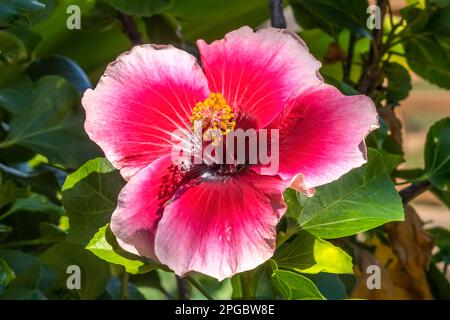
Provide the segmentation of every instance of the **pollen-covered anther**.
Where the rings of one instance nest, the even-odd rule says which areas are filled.
[[[227,103],[221,93],[210,93],[208,98],[201,102],[198,102],[193,109],[193,112],[191,118],[192,128],[196,133],[201,127],[201,132],[203,140],[210,141],[214,143],[219,143],[224,136],[233,130],[236,124],[235,117],[231,107]],[[200,126],[197,125],[199,122]]]

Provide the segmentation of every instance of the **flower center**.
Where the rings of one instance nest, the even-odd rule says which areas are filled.
[[[235,116],[231,108],[220,93],[210,93],[208,98],[201,102],[198,102],[194,108],[191,118],[192,129],[193,129],[195,133],[201,132],[203,140],[208,141],[212,141],[213,144],[218,144],[224,136],[233,130],[236,124]]]

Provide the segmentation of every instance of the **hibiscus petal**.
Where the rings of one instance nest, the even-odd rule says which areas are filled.
[[[313,90],[304,93],[297,98],[284,114],[279,116],[270,126],[270,128],[279,128],[280,141],[279,150],[279,175],[286,179],[292,179],[293,188],[307,191],[312,196],[314,187],[328,183],[337,179],[352,169],[360,166],[366,162],[366,148],[364,144],[364,138],[371,131],[378,127],[378,117],[376,109],[371,99],[363,95],[346,96],[332,86],[323,84]]]
[[[118,57],[116,61],[109,65],[96,88],[85,92],[82,103],[86,111],[86,118],[85,128],[91,139],[95,141],[103,150],[114,166],[120,169],[125,178],[129,178],[138,171],[146,166],[159,157],[169,154],[173,144],[178,144],[177,139],[171,140],[175,129],[189,130],[191,110],[195,103],[204,100],[208,93],[207,83],[202,71],[194,57],[183,51],[170,46],[143,45],[135,47],[130,51]]]
[[[166,156],[155,161],[150,165],[140,171],[134,176],[130,180],[120,193],[118,200],[118,205],[112,216],[111,223],[111,229],[118,239],[119,244],[126,250],[139,255],[148,257],[156,260],[154,253],[154,241],[156,229],[162,214],[164,203],[173,196],[174,187],[178,182],[180,178],[177,167],[173,165],[170,156]]]
[[[276,226],[286,207],[281,195],[286,185],[278,177],[261,176],[251,172],[237,177],[229,177],[225,179],[205,181],[187,190],[177,199],[167,206],[157,229],[155,244],[155,251],[159,261],[167,265],[177,274],[181,276],[190,271],[197,271],[217,278],[219,281],[236,273],[255,268],[272,256],[275,248],[276,232]]]
[[[254,33],[250,27],[243,27],[229,33],[221,40],[208,44],[202,40],[197,41],[201,56],[202,64],[212,92],[220,92],[235,110],[251,114],[259,123],[259,127],[265,127],[283,108],[291,97],[295,96],[298,92],[306,90],[311,86],[322,81],[318,71],[321,65],[309,52],[303,41],[296,35],[285,30],[270,28],[261,29]]]

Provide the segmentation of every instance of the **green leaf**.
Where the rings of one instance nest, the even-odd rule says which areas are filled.
[[[10,233],[13,229],[10,227],[6,225],[2,224],[0,224],[0,240],[2,239],[1,237],[2,233],[3,235],[6,234]]]
[[[67,270],[68,266],[73,265],[79,266],[81,273],[81,289],[74,289],[79,295],[81,299],[94,299],[100,296],[104,291],[110,276],[109,267],[107,263],[98,258],[93,254],[79,245],[71,244],[66,242],[62,242],[53,246],[44,253],[41,257],[42,261],[45,263],[57,273],[60,288],[67,289],[66,282],[68,277]]]
[[[184,39],[193,42],[200,38],[206,41],[211,41],[222,38],[228,32],[232,31],[245,25],[255,28],[262,24],[265,21],[270,18],[269,6],[266,1],[256,0],[216,0],[212,1],[208,0],[174,0],[173,6],[167,11],[180,21],[182,35]]]
[[[343,274],[347,273],[349,274],[353,273],[352,258],[343,250],[322,239],[318,238],[306,231],[301,230],[292,242],[283,246],[274,259],[277,263],[280,269],[286,268],[302,273],[309,273],[313,274],[321,272]]]
[[[134,274],[145,273],[155,269],[158,265],[155,263],[146,263],[141,257],[135,256],[124,251],[118,244],[108,225],[106,225],[98,230],[98,231],[85,248],[90,251],[100,258],[111,263],[123,266],[127,272]]]
[[[437,85],[443,88],[450,89],[450,55],[448,49],[450,46],[450,37],[437,38],[431,34],[418,33],[414,36],[406,39],[403,43],[406,58],[411,69],[420,76],[432,83]]]
[[[366,142],[367,146],[377,149],[381,154],[383,162],[388,173],[391,174],[397,167],[401,163],[405,161],[403,156],[404,154],[402,149],[400,145],[398,144],[390,133],[388,124],[380,117],[380,127],[374,131],[366,138]]]
[[[429,0],[430,2],[435,4],[440,7],[446,7],[450,6],[450,0]]]
[[[37,154],[28,148],[16,145],[3,149],[0,153],[0,162],[2,162],[6,165],[16,165],[20,163],[26,162],[32,159],[35,155]],[[24,178],[35,178],[35,174],[30,174],[26,177],[26,173],[23,177],[17,179],[17,181]]]
[[[96,1],[94,7],[90,7],[87,11],[86,8],[81,9],[82,11],[82,27],[81,32],[91,35],[95,33],[108,31],[114,28],[114,18],[117,14],[115,9],[106,3],[100,1]]]
[[[67,175],[65,172],[57,170],[46,165],[38,165],[32,175],[26,177],[18,178],[17,181],[24,185],[29,186],[32,192],[38,193],[46,196],[50,200],[54,203],[60,203],[60,186],[64,181]],[[27,155],[24,153],[23,158]],[[16,151],[17,153],[20,149]]]
[[[242,285],[241,279],[239,274],[235,275],[231,278],[231,280],[232,292],[231,299],[235,300],[238,299],[242,299],[243,294]]]
[[[317,188],[315,196],[306,201],[302,215],[298,222],[301,227],[321,238],[335,238],[347,236],[371,229],[390,221],[402,221],[404,217],[402,202],[388,174],[387,169],[379,152],[370,148],[368,152],[369,160],[367,164],[359,168],[353,170],[336,181]]]
[[[450,254],[450,231],[446,229],[440,227],[436,227],[430,230],[429,230],[432,234],[436,236],[436,245],[442,250],[448,250]]]
[[[32,92],[33,88],[33,84],[28,77],[24,77],[19,80],[7,86],[0,87],[0,106],[12,114],[17,114],[21,112],[27,108],[31,103],[31,98],[32,98],[30,94],[24,94],[24,92]]]
[[[42,2],[35,0],[0,0],[0,27],[8,27],[12,25],[31,25],[36,18],[45,10],[45,6]]]
[[[412,70],[419,75],[432,83],[444,88],[450,89],[450,7],[442,8],[438,8],[427,3],[426,9],[415,8],[415,4],[407,7],[401,10],[401,14],[406,18],[407,24],[402,41],[407,61]]]
[[[252,296],[256,299],[272,299],[277,296],[277,291],[273,284],[272,277],[273,272],[278,269],[278,267],[272,258],[265,263],[257,268],[252,274],[251,281],[251,288]]]
[[[45,197],[39,194],[32,193],[27,197],[18,199],[12,206],[8,212],[11,214],[17,212],[42,212],[50,214],[59,215],[63,215],[64,211],[61,207],[54,204]]]
[[[435,264],[431,263],[429,269],[427,273],[427,277],[429,281],[431,289],[435,298],[441,300],[450,300],[450,283],[446,276],[439,270]]]
[[[0,291],[3,287],[4,288],[15,278],[15,274],[13,270],[9,267],[5,260],[4,260],[0,258]]]
[[[134,1],[126,0],[102,0],[109,4],[117,10],[126,14],[144,17],[149,17],[156,14],[160,13],[170,8],[172,4],[172,0],[132,0]]]
[[[450,192],[441,190],[435,187],[432,187],[431,192],[437,196],[449,209],[450,207]]]
[[[425,28],[428,30],[432,31],[433,35],[450,36],[450,0],[449,3],[446,7],[436,10],[431,16],[427,25]]]
[[[338,275],[335,274],[323,273],[308,275],[307,276],[310,280],[314,282],[319,291],[323,294],[326,299],[337,300],[341,300],[347,298],[346,288],[344,284],[341,280]]]
[[[98,149],[88,138],[83,129],[84,116],[79,104],[79,97],[75,89],[65,79],[55,76],[46,76],[36,82],[33,94],[33,103],[13,118],[10,124],[10,131],[6,140],[0,144],[0,148],[5,148],[14,145],[19,145],[27,147],[47,157],[50,161],[58,163],[70,168],[76,168],[89,159],[98,154]]]
[[[113,300],[121,300],[122,292],[122,282],[118,277],[114,277],[109,280],[107,285],[106,290],[110,299]],[[129,282],[127,286],[128,290],[128,300],[145,300],[144,296],[141,292],[133,283]]]
[[[411,83],[411,79],[409,73],[407,69],[401,65],[397,63],[387,63],[385,69],[388,81],[387,94],[387,100],[390,105],[396,105],[402,100],[408,97],[410,89],[412,88]]]
[[[26,272],[38,259],[34,256],[18,251],[4,249],[0,249],[0,258],[6,261],[6,262],[14,272],[15,272],[16,276]]]
[[[403,155],[386,152],[385,150],[381,150],[382,160],[387,171],[390,174],[394,171],[399,164],[405,161]]]
[[[39,285],[41,278],[43,275],[42,265],[38,262],[35,262],[25,273],[17,277],[9,284],[8,288],[0,293],[0,299],[5,300],[46,300],[45,296],[39,289]]]
[[[67,232],[61,229],[57,226],[53,224],[45,222],[43,222],[39,224],[39,226],[41,238],[43,242],[50,243],[56,242],[63,241],[65,240],[67,236]]]
[[[29,58],[33,58],[35,52],[38,45],[42,40],[42,37],[38,34],[24,27],[13,27],[15,28],[10,28],[9,27],[8,32],[15,35],[16,36],[22,41],[26,48],[28,55]]]
[[[408,181],[415,180],[422,177],[424,174],[424,170],[419,168],[415,168],[411,169],[404,169],[395,171],[394,176]]]
[[[27,50],[25,46],[21,40],[16,36],[6,31],[0,30],[0,68],[4,64],[16,65],[23,62],[27,59],[28,55]]]
[[[348,96],[355,95],[359,95],[360,93],[354,88],[348,84],[342,81],[340,81],[335,78],[328,75],[325,75],[323,76],[326,82],[327,83],[332,85],[339,89],[343,94]]]
[[[416,7],[416,3],[409,6],[405,7],[400,10],[400,13],[407,23],[407,28],[413,32],[421,31],[427,24],[429,20],[429,12]]]
[[[434,186],[446,193],[450,193],[450,117],[448,117],[438,121],[430,128],[426,138],[425,151],[425,177],[429,179]]]
[[[366,24],[368,16],[366,12],[368,6],[367,1],[361,0],[289,0],[297,21],[304,29],[310,29],[319,28],[336,37],[342,29],[346,28],[356,33],[363,35],[369,35]]]
[[[17,299],[42,300],[46,299],[45,293],[49,292],[55,280],[55,275],[34,256],[19,251],[7,250],[0,250],[0,258],[4,260],[14,272],[16,277],[12,280],[4,291],[0,293],[0,299]]]
[[[303,212],[303,207],[307,199],[304,195],[290,188],[287,188],[284,193],[283,197],[287,206],[287,209],[285,215],[286,217],[291,218],[297,221],[300,219]]]
[[[292,300],[305,299],[317,299],[322,300],[326,298],[322,295],[319,291],[313,282],[307,278],[297,273],[289,271],[279,270],[275,270],[272,275],[272,280],[273,284],[278,291],[284,299]]]
[[[75,172],[69,175],[64,184],[62,193],[64,206],[70,219],[70,225],[68,241],[81,244],[86,246],[99,229],[109,222],[112,212],[116,209],[118,195],[125,183],[119,172],[104,158],[98,158],[88,162]]]
[[[148,18],[144,18],[147,34],[151,42],[155,44],[172,44],[176,46],[180,46],[181,40],[177,32],[178,26],[177,22],[174,17],[166,14],[159,14]]]
[[[28,192],[26,188],[20,188],[15,185],[12,181],[9,180],[5,181],[2,185],[2,181],[0,179],[0,208],[12,203],[18,198],[26,196]]]

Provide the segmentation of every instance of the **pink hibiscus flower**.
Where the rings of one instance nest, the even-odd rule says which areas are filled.
[[[267,28],[255,32],[246,26],[225,35],[224,39],[208,44],[201,40],[197,42],[201,57],[202,68],[192,55],[171,46],[145,45],[135,47],[110,64],[95,89],[86,91],[82,100],[87,116],[85,127],[88,134],[103,150],[106,156],[128,181],[119,196],[117,208],[112,216],[111,228],[123,247],[131,252],[154,259],[166,265],[179,275],[195,270],[221,280],[239,272],[253,269],[271,257],[275,251],[276,226],[286,209],[282,194],[285,188],[290,186],[312,196],[314,187],[328,183],[366,162],[364,137],[379,124],[373,102],[366,95],[345,96],[332,86],[325,84],[318,71],[321,65],[308,51],[307,47],[299,37],[284,30]],[[260,164],[221,165],[182,165],[172,161],[171,152],[174,145],[173,132],[177,130],[191,131],[193,119],[205,120],[204,132],[216,126],[225,133],[234,128],[279,129],[279,167],[277,175],[262,174]]]

